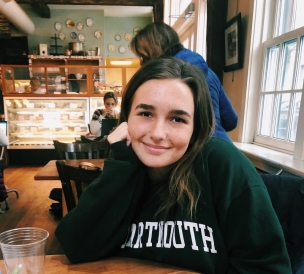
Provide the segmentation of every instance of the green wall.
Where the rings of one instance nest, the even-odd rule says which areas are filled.
[[[97,47],[100,47],[101,55],[105,61],[105,57],[134,57],[134,55],[129,48],[130,41],[126,41],[124,37],[125,33],[131,33],[133,38],[134,34],[133,31],[135,27],[143,28],[152,21],[152,17],[104,17],[104,10],[83,10],[75,9],[71,10],[63,9],[51,9],[51,18],[49,19],[42,18],[28,5],[22,5],[23,9],[33,21],[35,26],[35,30],[33,34],[28,35],[28,40],[29,54],[32,54],[33,48],[38,46],[38,44],[47,44],[48,48],[48,54],[55,53],[55,48],[50,46],[55,44],[55,40],[51,38],[63,31],[65,35],[65,40],[57,40],[58,45],[62,45],[62,48],[58,48],[58,53],[64,53],[68,47],[68,42],[79,42],[78,37],[75,40],[70,37],[71,32],[76,32],[76,34],[83,33],[86,38],[84,45],[87,50]],[[66,25],[66,21],[71,18],[75,23],[76,26],[78,22],[84,24],[84,29],[80,31],[75,27],[70,29]],[[86,18],[92,18],[94,23],[90,28],[86,24]],[[61,23],[62,27],[62,31],[57,31],[55,28],[55,22]],[[115,51],[111,52],[107,49],[109,44],[115,44]],[[126,50],[123,54],[119,53],[118,49],[121,45],[125,46]],[[103,35],[98,39],[94,36],[95,31],[101,31]],[[118,33],[121,37],[121,41],[116,41],[115,37]]]
[[[106,28],[105,35],[105,57],[136,57],[129,48],[130,41],[126,41],[124,37],[126,33],[131,33],[134,38],[134,33],[133,31],[135,27],[144,28],[148,24],[152,22],[152,18],[148,17],[136,17],[132,18],[128,17],[105,17],[105,30]],[[126,52],[122,55],[118,50],[119,46],[123,46],[126,48]],[[109,44],[113,44],[115,47],[115,51],[110,52],[108,48]],[[121,39],[120,41],[116,41],[115,38],[116,35],[120,35]]]

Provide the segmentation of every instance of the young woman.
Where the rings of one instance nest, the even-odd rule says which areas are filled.
[[[83,193],[77,206],[62,219],[55,232],[67,257],[74,263],[92,261],[113,255],[125,256],[156,261],[191,269],[205,274],[244,273],[291,273],[289,260],[281,227],[272,206],[266,187],[250,161],[233,145],[219,138],[211,137],[214,122],[211,101],[207,86],[202,73],[196,67],[175,58],[159,58],[146,63],[130,80],[123,95],[120,121],[120,125],[108,137],[113,154],[113,159],[106,159],[103,172]]]
[[[230,131],[236,128],[238,121],[238,116],[233,107],[222,86],[220,81],[214,72],[210,69],[202,56],[197,53],[187,49],[180,43],[178,35],[174,29],[168,25],[162,22],[155,22],[148,25],[140,31],[131,41],[131,47],[133,51],[141,60],[141,64],[144,64],[152,59],[158,58],[161,56],[174,56],[180,59],[188,62],[200,68],[206,77],[212,101],[215,118],[215,130],[213,134],[215,137],[219,137],[231,142],[231,140],[226,131]]]
[[[92,115],[92,119],[90,123],[90,130],[91,134],[96,136],[97,137],[101,136],[101,134],[102,120],[108,118],[115,118],[115,119],[119,118],[119,114],[115,111],[115,107],[116,107],[118,103],[118,99],[117,98],[113,92],[107,92],[104,96],[103,101],[104,99],[104,104],[105,108],[103,109],[96,109]]]

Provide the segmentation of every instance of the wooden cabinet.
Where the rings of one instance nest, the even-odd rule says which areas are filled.
[[[103,61],[100,57],[92,57],[74,56],[74,58],[65,56],[59,57],[58,56],[51,58],[29,58],[30,65],[1,65],[3,77],[3,87],[4,95],[13,96],[22,94],[22,96],[64,96],[68,97],[72,95],[81,96],[103,96],[106,92],[113,91],[119,98],[122,94],[122,91],[129,80],[140,67],[136,65],[114,66],[109,65],[103,66],[99,64]],[[37,81],[40,89],[36,90],[31,81]]]

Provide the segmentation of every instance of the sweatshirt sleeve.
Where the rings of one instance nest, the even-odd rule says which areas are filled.
[[[97,137],[101,135],[101,122],[100,124],[99,120],[91,120],[90,123],[90,130],[91,134],[96,136]]]
[[[209,68],[207,79],[208,85],[210,92],[211,96],[216,117],[218,117],[219,115],[221,125],[226,131],[230,131],[236,128],[238,121],[238,116],[235,110],[234,109],[232,104],[224,90],[220,81],[216,74],[210,69]]]
[[[92,182],[86,190],[82,193],[77,206],[66,215],[61,221],[57,227],[55,233],[64,250],[65,254],[70,261],[74,263],[93,261],[114,253],[117,247],[124,243],[130,223],[143,189],[144,173],[141,164],[136,155],[131,148],[126,146],[124,141],[110,145],[114,155],[114,159],[106,159],[104,165],[103,171],[99,177]]]

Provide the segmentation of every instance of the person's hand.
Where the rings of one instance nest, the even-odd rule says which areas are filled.
[[[104,109],[102,115],[104,117],[109,116],[113,116],[113,112],[114,113],[112,109]]]
[[[109,135],[108,135],[107,139],[110,144],[112,144],[116,142],[124,140],[126,141],[126,145],[129,146],[131,143],[131,139],[128,130],[128,126],[127,122],[123,122]]]

